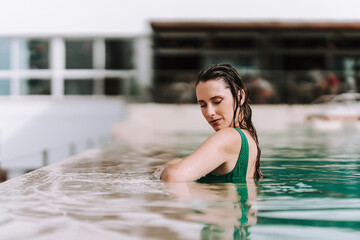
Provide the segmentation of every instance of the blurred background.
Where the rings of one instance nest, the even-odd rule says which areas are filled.
[[[149,1],[85,0],[32,0],[2,1],[0,15],[0,167],[11,171],[7,177],[17,176],[40,166],[46,165],[103,143],[111,138],[113,123],[126,118],[128,106],[135,103],[168,103],[187,104],[196,103],[195,92],[195,82],[198,71],[206,65],[213,63],[230,63],[240,72],[250,91],[253,104],[290,105],[327,101],[321,96],[360,92],[360,18],[358,12],[360,4],[357,0],[308,1],[264,0],[243,1],[227,0],[222,1],[186,0],[176,2],[160,0]]]

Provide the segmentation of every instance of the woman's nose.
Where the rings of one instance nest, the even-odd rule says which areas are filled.
[[[207,116],[211,118],[211,117],[215,115],[215,108],[211,105],[209,104],[207,108]]]

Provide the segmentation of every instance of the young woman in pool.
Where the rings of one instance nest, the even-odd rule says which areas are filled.
[[[252,115],[252,111],[249,105],[249,93],[237,71],[230,64],[216,64],[205,67],[199,74],[196,86],[196,94],[198,103],[201,107],[201,111],[205,119],[212,127],[216,132],[212,135],[194,152],[190,155],[184,158],[172,160],[156,170],[154,174],[160,176],[163,181],[170,182],[198,181],[203,182],[237,182],[247,178],[258,178],[263,176],[260,170],[260,150],[256,130],[251,119]]]

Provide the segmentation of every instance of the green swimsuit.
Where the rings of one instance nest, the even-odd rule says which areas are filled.
[[[239,182],[243,182],[246,178],[247,168],[248,164],[249,152],[248,142],[246,136],[240,129],[236,128],[235,129],[240,133],[242,141],[241,148],[238,159],[236,165],[232,171],[228,173],[220,175],[211,173],[209,173],[206,175],[197,180],[197,182],[203,183],[216,182],[230,182],[234,183]]]

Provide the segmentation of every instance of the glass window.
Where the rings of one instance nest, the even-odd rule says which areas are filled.
[[[64,91],[65,95],[92,95],[93,93],[94,84],[94,80],[92,79],[65,79],[65,84]]]
[[[325,56],[320,54],[284,54],[283,57],[283,68],[286,70],[300,70],[319,69],[324,69],[325,65]]]
[[[67,40],[65,44],[66,46],[66,69],[92,69],[93,67],[93,41],[89,40],[84,41],[82,40]]]
[[[10,79],[0,79],[0,95],[10,95]]]
[[[128,78],[129,84],[129,94],[132,95],[138,95],[140,92],[140,87],[137,80],[134,78],[130,78],[129,80]]]
[[[155,44],[157,47],[158,48],[177,49],[185,49],[183,50],[192,49],[197,49],[201,47],[201,39],[195,38],[170,38],[158,37],[154,39]]]
[[[235,67],[238,71],[243,72],[250,71],[248,72],[254,71],[252,72],[259,70],[259,63],[256,55],[235,55],[231,54],[229,55],[219,54],[216,54],[212,55],[208,55],[204,61],[205,65],[220,63],[228,63]]]
[[[200,65],[201,60],[200,56],[194,55],[159,55],[155,57],[155,69],[168,70],[198,70]]]
[[[232,49],[230,50],[237,49],[254,49],[256,46],[256,38],[252,37],[244,37],[240,38],[236,37],[220,37],[215,40],[215,47],[218,49]]]
[[[332,46],[336,47],[336,48],[349,50],[350,49],[360,49],[360,37],[344,37],[340,35],[336,36],[335,38]]]
[[[106,40],[105,42],[106,54],[106,69],[133,69],[133,54],[134,56],[133,49],[133,41],[129,40]]]
[[[302,37],[284,37],[282,40],[282,44],[283,48],[288,49],[324,49],[326,46],[326,41],[325,37],[306,37],[308,38]]]
[[[7,39],[0,39],[0,69],[9,69],[10,67],[10,41]]]
[[[124,83],[125,79],[117,78],[105,78],[104,85],[104,94],[107,95],[121,95],[125,94],[125,88]]]
[[[20,43],[20,67],[23,69],[48,69],[49,67],[49,42],[50,41],[46,40],[30,39],[32,40],[21,40]]]
[[[20,89],[20,93],[23,95],[50,95],[51,93],[51,83],[50,79],[35,79],[31,78],[33,79],[25,79],[21,80]]]

